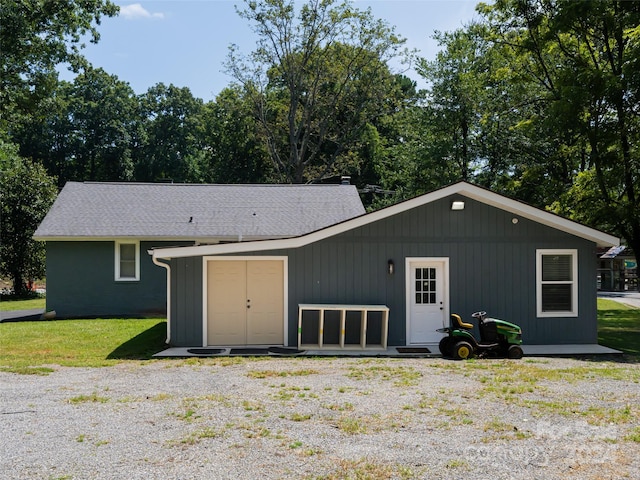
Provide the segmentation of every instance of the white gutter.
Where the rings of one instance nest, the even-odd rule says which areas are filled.
[[[167,328],[165,344],[169,344],[171,339],[170,323],[171,309],[171,285],[170,264],[161,262],[153,255],[153,251],[147,251],[152,256],[152,260],[154,264],[159,266],[165,268],[167,273],[166,290],[166,310]]]

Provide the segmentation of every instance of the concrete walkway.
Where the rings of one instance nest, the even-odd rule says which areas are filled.
[[[274,354],[259,352],[265,349],[254,349],[256,353],[251,353],[248,347],[243,354],[234,354],[231,347],[221,347],[217,349],[175,347],[169,348],[154,355],[155,358],[191,357],[250,356],[276,355],[281,356],[319,356],[352,357],[400,357],[404,358],[411,357],[420,358],[437,357],[441,356],[437,345],[425,345],[427,351],[409,353],[397,350],[403,347],[390,347],[385,350],[316,350],[296,351],[292,349],[292,354],[281,353]],[[623,353],[614,349],[596,344],[569,344],[567,345],[522,345],[525,356],[570,356],[593,355],[615,355]],[[413,350],[421,350],[417,348]]]
[[[28,310],[2,311],[0,311],[0,322],[30,321],[42,319],[44,313],[44,309],[32,309]]]

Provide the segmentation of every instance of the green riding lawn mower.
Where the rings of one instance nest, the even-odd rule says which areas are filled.
[[[451,327],[438,329],[437,331],[448,335],[441,339],[439,346],[440,351],[443,357],[452,357],[456,359],[466,359],[475,356],[482,357],[519,359],[523,357],[522,342],[522,330],[518,325],[502,320],[487,317],[487,313],[483,311],[472,313],[472,317],[477,319],[480,335],[479,341],[472,333],[473,324],[464,322],[458,314],[451,314]]]

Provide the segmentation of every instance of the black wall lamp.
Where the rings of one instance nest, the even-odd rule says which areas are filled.
[[[394,260],[390,259],[388,261],[388,271],[389,275],[393,275],[395,270]]]

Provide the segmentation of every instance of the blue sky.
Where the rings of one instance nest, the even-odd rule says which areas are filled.
[[[193,95],[207,101],[212,100],[232,79],[222,72],[229,44],[237,44],[244,54],[254,50],[256,38],[247,22],[236,14],[235,5],[243,6],[242,0],[176,0],[129,2],[115,0],[122,9],[118,17],[103,19],[99,29],[101,39],[97,45],[87,44],[84,54],[92,64],[128,83],[138,93],[143,93],[150,87],[158,83],[173,84],[179,87],[189,87]],[[431,37],[435,30],[450,31],[463,26],[475,17],[476,0],[355,0],[354,5],[361,9],[371,8],[373,15],[396,27],[396,32],[407,40],[407,47],[419,50],[420,57],[434,59],[438,49]],[[409,70],[408,76],[419,82],[419,76]],[[61,78],[70,79],[65,73]]]

